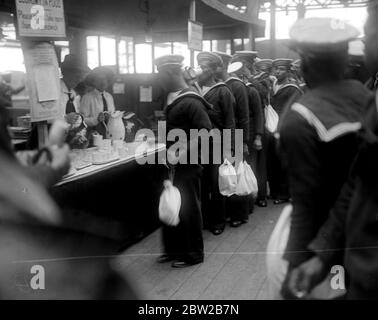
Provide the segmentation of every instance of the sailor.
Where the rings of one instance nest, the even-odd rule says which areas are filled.
[[[364,118],[364,130],[361,135],[362,139],[359,152],[355,160],[349,177],[327,221],[320,230],[317,236],[308,247],[317,254],[292,272],[290,287],[294,294],[299,290],[308,292],[323,279],[330,267],[337,262],[337,257],[341,252],[344,256],[344,263],[345,271],[348,278],[346,299],[378,299],[378,257],[377,253],[378,243],[377,220],[376,221],[378,191],[377,178],[377,162],[378,148],[377,139],[378,129],[377,100],[378,94],[374,92],[375,98]],[[377,54],[378,42],[378,1],[370,1],[368,7],[368,16],[365,28],[365,61],[371,75],[375,75],[378,71],[378,58]]]
[[[233,61],[242,63],[241,69],[234,73],[240,78],[244,80],[247,87],[249,106],[249,134],[250,134],[248,147],[249,151],[247,158],[248,163],[250,164],[259,181],[259,168],[257,165],[259,161],[260,152],[262,151],[262,139],[264,132],[264,111],[259,92],[255,85],[248,81],[252,76],[251,68],[252,68],[257,55],[257,51],[240,51],[233,56]],[[250,213],[253,212],[254,201],[252,197],[250,197]]]
[[[256,73],[253,77],[249,79],[249,85],[255,87],[259,92],[263,110],[264,108],[270,104],[270,98],[274,77],[271,75],[273,60],[269,59],[256,59],[255,66]],[[269,136],[264,124],[261,142],[262,140],[262,149],[257,154],[254,161],[256,164],[256,175],[258,183],[258,193],[256,201],[256,205],[260,207],[266,207],[268,203],[267,200],[267,167],[268,145],[268,140]],[[263,112],[263,122],[265,125],[265,112]]]
[[[290,82],[289,78],[292,61],[291,59],[277,59],[273,61],[273,71],[276,79],[273,83],[273,89],[271,101],[271,105],[280,117],[281,117],[286,106],[294,102],[301,96],[302,92],[300,88],[295,84]],[[282,156],[277,149],[277,142],[274,135],[270,133],[268,140],[269,140],[268,153],[268,177],[270,189],[270,195],[274,204],[281,204],[289,201],[290,197],[289,188],[287,177],[287,173],[282,163]]]
[[[223,68],[219,68],[218,73],[218,79],[225,82],[233,94],[236,102],[234,112],[235,110],[235,128],[243,131],[243,149],[244,159],[248,154],[248,145],[250,136],[249,131],[249,104],[247,87],[241,79],[234,75],[228,73],[228,68],[231,62],[232,56],[222,52],[215,52],[222,58],[223,64]],[[230,226],[233,227],[238,227],[247,222],[248,221],[249,207],[249,201],[243,197],[232,196],[227,200],[226,207],[227,213],[231,219]]]
[[[188,164],[180,163],[174,165],[170,165],[173,173],[173,185],[179,189],[181,196],[181,206],[179,214],[179,223],[177,227],[167,226],[163,226],[163,238],[164,254],[159,258],[158,263],[173,261],[172,267],[179,268],[186,267],[203,262],[204,256],[202,230],[201,193],[201,186],[202,168],[200,164],[190,164],[188,160]],[[166,55],[154,60],[159,73],[158,77],[161,84],[167,93],[170,93],[167,107],[165,109],[168,133],[174,129],[180,129],[185,132],[188,140],[187,153],[189,152],[192,141],[189,141],[190,133],[191,129],[202,130],[200,129],[212,130],[212,124],[208,115],[206,109],[210,107],[203,97],[188,87],[183,75],[182,64],[184,57],[180,55]],[[173,143],[167,144],[169,161],[169,148]]]
[[[284,258],[288,263],[288,277],[294,268],[313,256],[308,246],[328,217],[330,210],[335,203],[343,185],[346,181],[352,162],[356,155],[358,146],[357,133],[361,127],[362,116],[372,102],[372,95],[361,83],[354,80],[344,80],[344,71],[348,61],[348,42],[358,36],[358,30],[346,23],[330,18],[310,18],[298,20],[291,29],[290,36],[293,41],[293,47],[300,55],[302,60],[301,69],[309,90],[297,101],[289,106],[282,117],[279,127],[280,145],[288,172],[292,203],[291,224],[289,237]],[[285,282],[283,292],[286,297],[293,297],[287,293]]]
[[[199,68],[199,72],[197,72],[197,81],[200,87],[203,96],[213,107],[207,111],[215,129],[219,129],[222,138],[223,130],[228,130],[233,131],[235,128],[235,122],[234,113],[235,99],[232,93],[228,87],[224,82],[216,82],[216,76],[218,68],[222,68],[223,64],[222,60],[217,54],[210,52],[200,52],[197,57]],[[221,234],[224,230],[226,221],[225,204],[225,198],[220,194],[218,182],[219,178],[219,167],[221,163],[214,163],[213,151],[218,151],[222,152],[221,157],[223,163],[223,155],[229,159],[231,155],[231,143],[222,153],[223,139],[218,139],[214,136],[213,141],[213,145],[209,147],[210,152],[209,156],[210,162],[208,165],[204,165],[204,174],[202,188],[202,206],[205,225],[207,225],[211,232],[215,235]]]

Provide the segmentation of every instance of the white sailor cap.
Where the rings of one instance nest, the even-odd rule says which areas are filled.
[[[347,50],[348,46],[347,47],[348,42],[358,37],[359,31],[353,26],[339,19],[327,18],[321,18],[317,17],[315,18],[307,18],[298,20],[292,27],[290,31],[291,47],[292,48],[300,53],[308,53],[317,54],[337,52]]]

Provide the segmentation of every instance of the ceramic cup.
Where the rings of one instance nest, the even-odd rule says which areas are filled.
[[[103,136],[101,135],[93,135],[93,144],[96,146],[101,148],[103,143]]]

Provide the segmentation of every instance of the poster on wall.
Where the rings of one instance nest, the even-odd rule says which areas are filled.
[[[152,102],[152,86],[140,86],[140,102]]]
[[[23,38],[56,39],[66,38],[66,24],[65,20],[63,0],[15,0],[16,7],[17,32],[19,37]]]
[[[58,62],[54,48],[50,43],[44,42],[40,43],[31,43],[22,45],[25,61],[30,101],[31,105],[31,121],[35,122],[58,119],[63,117],[59,103],[60,93],[60,84]]]
[[[196,22],[189,20],[188,23],[188,48],[192,50],[202,51],[203,30],[203,27],[201,23]]]

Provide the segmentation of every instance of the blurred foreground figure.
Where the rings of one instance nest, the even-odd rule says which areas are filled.
[[[317,237],[310,243],[309,247],[316,255],[292,271],[292,275],[289,282],[289,289],[295,294],[299,292],[307,293],[326,276],[329,267],[336,263],[339,254],[344,253],[344,265],[346,273],[347,299],[378,299],[378,222],[377,218],[378,202],[377,166],[378,162],[378,130],[377,93],[376,98],[367,112],[363,130],[361,134],[361,143],[357,157],[354,162],[348,182],[344,187],[328,220],[319,231]],[[378,71],[378,1],[370,1],[368,8],[368,19],[365,26],[366,44],[365,56],[367,69],[374,76]]]
[[[60,211],[42,186],[30,179],[27,172],[2,152],[0,152],[0,254],[1,258],[0,271],[0,299],[136,299],[135,294],[126,282],[112,269],[109,256],[114,253],[114,245],[110,242],[101,238],[81,232],[70,230],[62,226]]]

